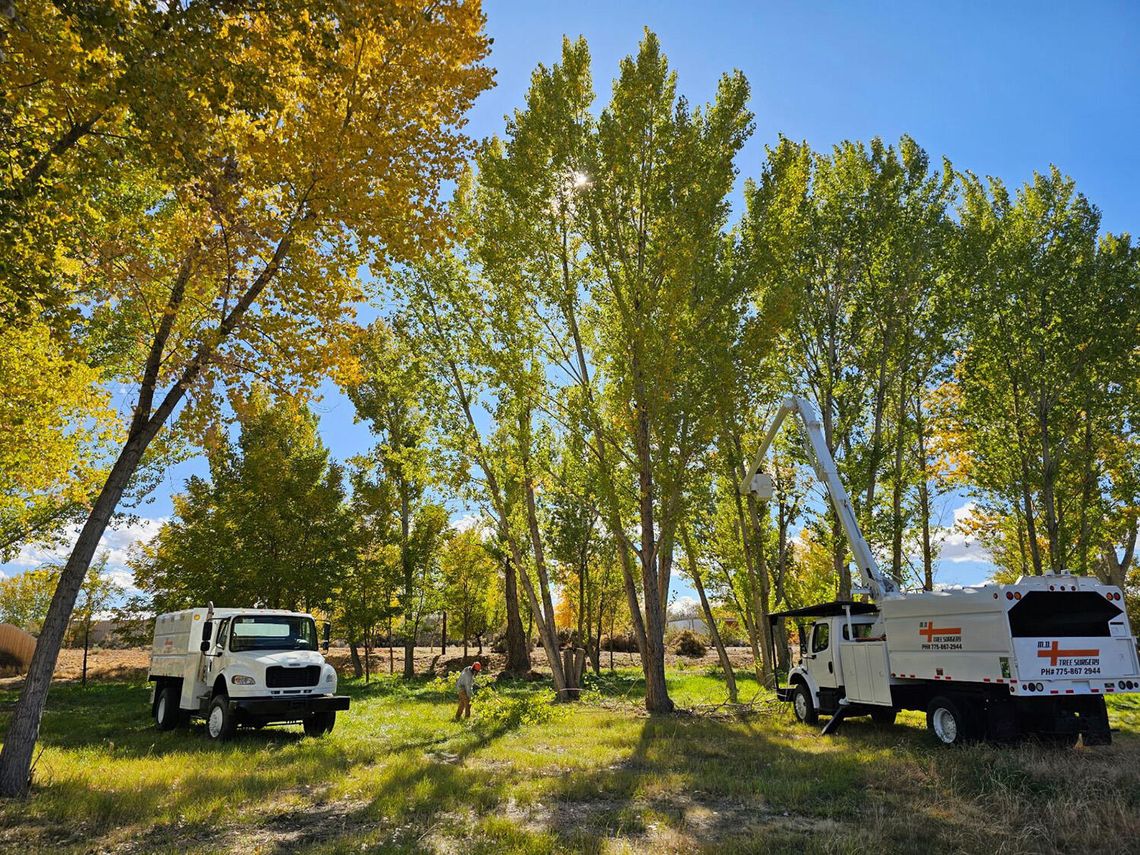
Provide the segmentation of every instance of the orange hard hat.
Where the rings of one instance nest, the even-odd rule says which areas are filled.
[[[477,661],[473,663],[473,669],[477,671],[481,670],[481,662]]]

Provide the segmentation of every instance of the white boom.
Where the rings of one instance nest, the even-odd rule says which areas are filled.
[[[859,527],[847,493],[839,476],[836,464],[826,444],[820,417],[812,404],[804,398],[789,395],[782,403],[740,485],[742,493],[756,495],[763,499],[771,498],[771,479],[759,471],[770,447],[786,416],[793,413],[800,423],[802,438],[817,479],[825,486],[833,508],[843,528],[864,584],[875,601],[902,595],[893,579],[882,573]]]

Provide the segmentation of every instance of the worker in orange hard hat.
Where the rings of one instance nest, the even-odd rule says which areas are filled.
[[[480,661],[476,661],[471,665],[464,667],[457,681],[457,685],[459,700],[458,708],[455,717],[455,721],[459,721],[461,717],[469,720],[471,709],[471,700],[475,691],[475,676],[480,672],[482,667]]]

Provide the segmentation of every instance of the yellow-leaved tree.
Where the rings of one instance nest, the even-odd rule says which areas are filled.
[[[353,305],[367,295],[357,273],[367,263],[375,272],[439,246],[447,232],[440,185],[456,177],[470,150],[461,130],[465,110],[491,81],[482,9],[476,0],[307,2],[279,0],[249,6],[220,2],[158,4],[118,0],[60,11],[41,1],[19,10],[3,46],[0,77],[27,81],[4,104],[27,137],[20,173],[4,190],[10,221],[34,220],[37,200],[52,197],[62,176],[79,181],[64,194],[80,223],[68,233],[67,251],[75,258],[67,288],[47,301],[97,358],[103,376],[132,390],[130,420],[61,576],[0,755],[0,795],[26,792],[33,749],[61,639],[95,549],[122,496],[163,426],[175,417],[177,428],[194,437],[225,393],[245,392],[254,377],[283,390],[305,390],[329,374],[352,373]],[[34,299],[34,280],[13,299]],[[53,81],[54,94],[45,92],[40,78]]]

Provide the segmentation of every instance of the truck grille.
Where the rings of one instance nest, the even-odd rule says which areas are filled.
[[[266,669],[266,687],[273,688],[313,687],[317,685],[319,681],[321,668],[317,665],[301,667],[294,667],[272,666]]]

